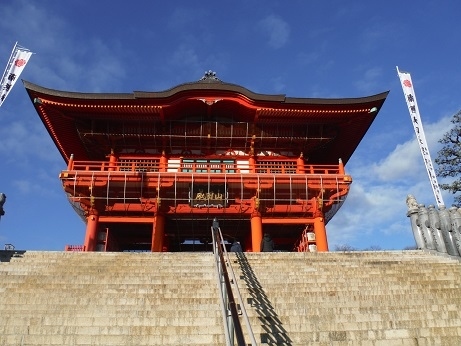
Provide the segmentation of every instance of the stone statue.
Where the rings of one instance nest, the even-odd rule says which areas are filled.
[[[419,204],[413,195],[407,195],[406,202],[408,208],[407,215],[410,219],[412,229],[416,243],[418,249],[425,249],[434,250],[443,253],[447,253],[452,256],[461,256],[461,209],[454,207],[447,209],[444,205],[440,205],[437,210],[434,205],[430,205],[426,208],[424,204]]]
[[[440,220],[440,224],[442,233],[446,246],[447,251],[449,255],[455,256],[459,256],[459,254],[454,237],[452,230],[451,220],[449,212],[444,205],[441,205],[438,212]]]
[[[419,204],[418,207],[418,215],[417,226],[421,228],[425,244],[427,249],[432,250],[436,250],[436,248],[433,236],[430,228],[428,212],[424,204]]]
[[[408,207],[407,215],[410,219],[413,234],[415,239],[417,249],[425,249],[426,245],[422,231],[421,227],[419,227],[418,222],[418,204],[416,200],[413,195],[408,195],[407,198],[406,203]]]
[[[413,195],[409,194],[411,195],[407,195],[406,202],[408,209],[414,208],[418,208],[418,203]]]
[[[450,209],[449,207],[449,212],[451,223],[452,231],[453,239],[454,237],[456,247],[459,253],[461,254],[461,215],[458,211],[456,207],[452,207]]]
[[[435,246],[437,251],[443,253],[447,253],[447,251],[444,239],[442,233],[441,228],[441,224],[439,214],[434,205],[429,205],[428,208],[429,226],[434,240]]]

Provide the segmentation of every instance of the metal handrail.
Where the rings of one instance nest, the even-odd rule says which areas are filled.
[[[237,307],[231,285],[231,280],[229,277],[229,272],[234,284],[241,312],[244,319],[248,334],[251,340],[251,345],[255,346],[257,345],[241,295],[239,290],[234,272],[230,263],[229,256],[223,242],[224,242],[221,231],[215,219],[211,228],[213,243],[213,250],[217,273],[218,285],[221,297],[220,301],[222,310],[223,321],[226,340],[226,345],[230,346],[234,346],[234,334],[236,338],[238,346],[244,346],[246,345],[241,324],[238,315]]]

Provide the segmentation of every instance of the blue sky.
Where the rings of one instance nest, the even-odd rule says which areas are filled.
[[[460,1],[331,1],[277,0],[255,1],[133,1],[129,2],[109,0],[87,1],[16,0],[2,3],[0,63],[3,70],[15,41],[35,52],[20,78],[49,88],[85,92],[108,92],[157,91],[200,79],[207,70],[215,71],[221,80],[243,86],[255,92],[300,97],[342,98],[367,96],[390,90],[387,101],[346,167],[354,180],[346,202],[327,227],[330,249],[345,244],[360,249],[376,246],[386,249],[402,249],[415,244],[406,210],[405,197],[412,193],[421,204],[436,204],[416,140],[395,66],[411,74],[422,119],[433,160],[440,148],[438,141],[450,127],[450,119],[461,107],[461,80],[459,15],[461,8]],[[0,219],[0,247],[7,243],[24,250],[63,250],[65,244],[83,244],[85,226],[65,197],[57,175],[66,165],[38,117],[22,84],[18,81],[0,109],[0,192],[6,193],[5,216]],[[453,197],[444,192],[445,205],[451,206]]]

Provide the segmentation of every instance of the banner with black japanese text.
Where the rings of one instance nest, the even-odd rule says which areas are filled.
[[[17,42],[14,47],[7,65],[1,80],[0,89],[0,106],[2,105],[11,90],[21,74],[33,53],[27,49],[18,45],[17,46]]]
[[[416,136],[431,185],[438,207],[444,204],[440,189],[435,172],[426,139],[417,103],[414,89],[410,74],[406,72],[400,71],[397,66],[397,70],[404,94]]]

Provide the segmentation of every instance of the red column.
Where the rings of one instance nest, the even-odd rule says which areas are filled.
[[[117,163],[117,159],[113,151],[111,151],[111,154],[109,156],[109,166],[108,170],[111,171],[117,170],[116,169]]]
[[[254,156],[250,156],[248,162],[249,160],[249,172],[251,173],[255,173],[256,171],[256,166],[255,168],[256,162],[256,158],[255,160]]]
[[[339,158],[339,162],[338,173],[341,175],[345,175],[345,172],[344,165],[341,158],[340,160]]]
[[[297,174],[304,174],[305,172],[304,162],[303,153],[301,153],[299,158],[297,160]]]
[[[95,251],[96,249],[97,238],[98,226],[99,217],[96,211],[93,210],[89,216],[87,218],[87,224],[84,245],[84,251]]]
[[[69,160],[67,170],[73,170],[74,155],[72,154],[71,153]]]
[[[314,219],[314,231],[316,239],[317,251],[322,252],[327,252],[328,250],[328,245],[326,231],[324,218],[323,214],[319,211],[317,215]]]
[[[167,170],[168,164],[168,160],[165,154],[165,150],[164,152],[163,150],[162,155],[160,158],[159,165],[159,171],[162,172],[166,172]]]
[[[152,238],[151,251],[154,252],[162,252],[163,250],[164,231],[165,225],[165,219],[164,215],[157,213],[154,219],[153,226]]]
[[[260,247],[262,239],[262,219],[260,213],[253,213],[251,217],[251,234],[252,248],[252,252],[260,252]]]

